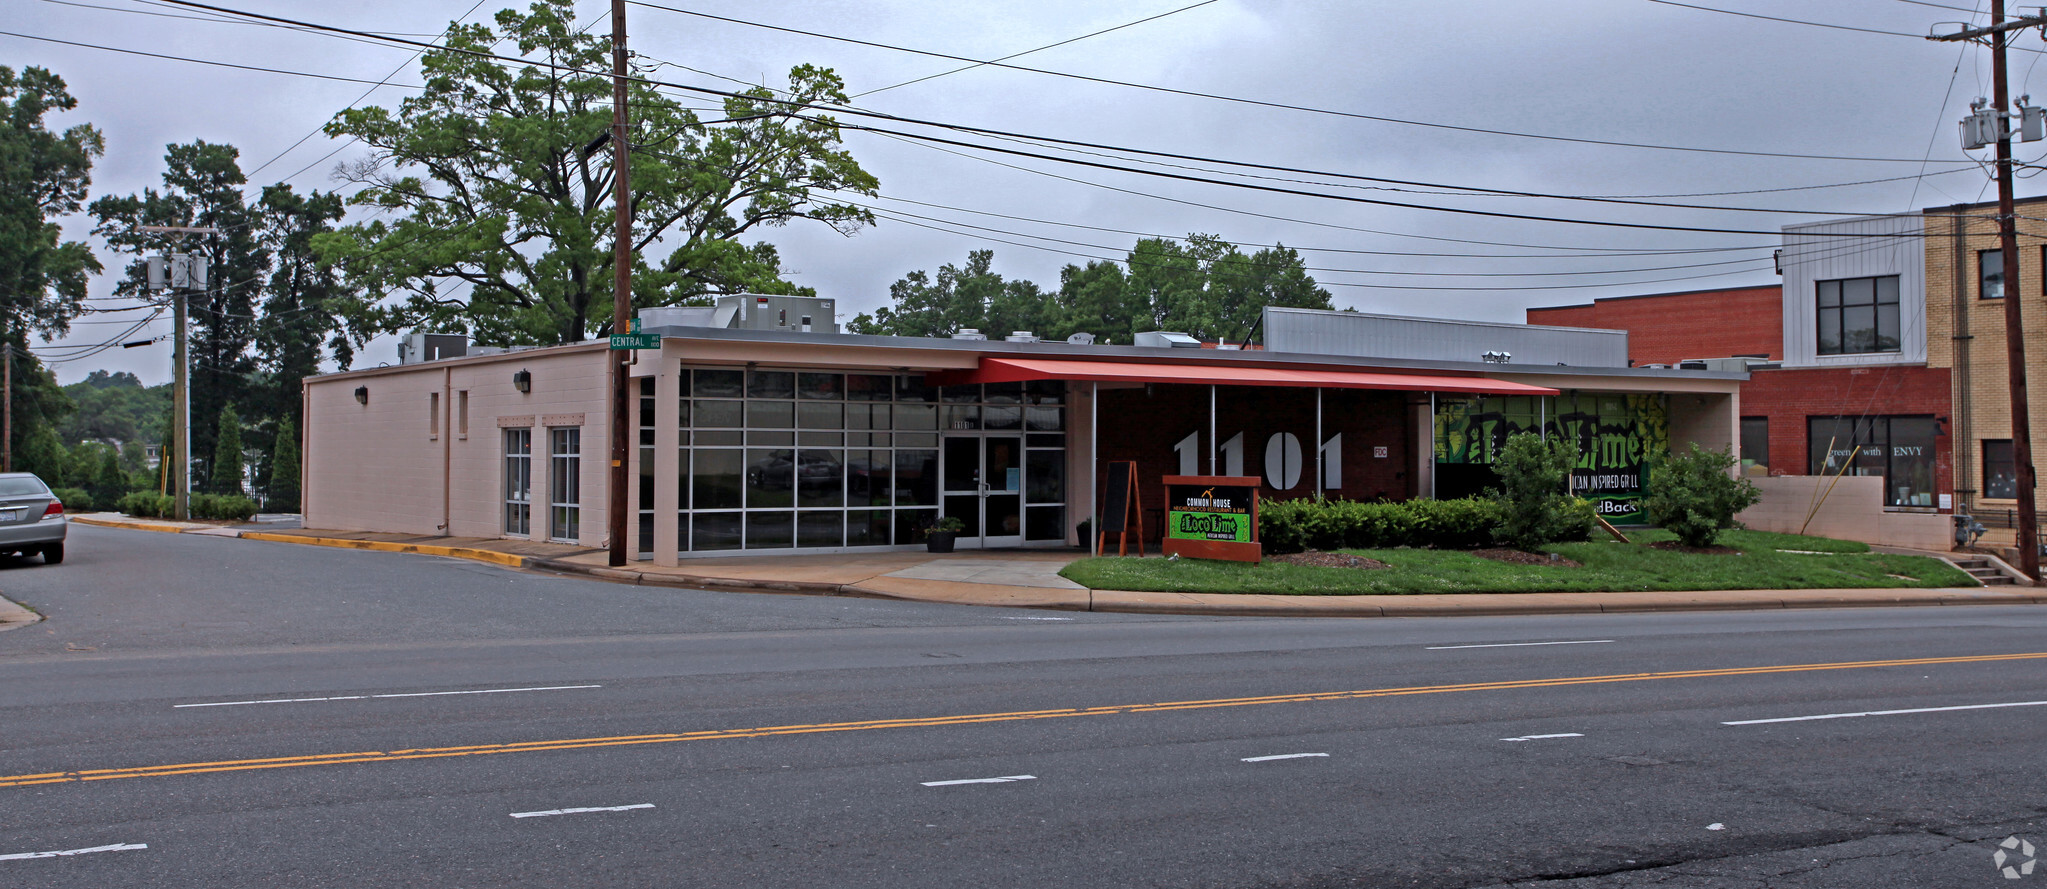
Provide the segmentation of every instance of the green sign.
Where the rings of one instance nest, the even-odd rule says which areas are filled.
[[[1169,539],[1250,543],[1254,540],[1252,511],[1254,488],[1239,486],[1168,484],[1168,505],[1166,535]]]
[[[1616,524],[1644,523],[1643,502],[1651,488],[1651,466],[1669,452],[1668,399],[1660,394],[1574,393],[1558,396],[1523,396],[1447,399],[1439,402],[1435,420],[1435,458],[1441,479],[1466,465],[1492,465],[1511,434],[1533,431],[1572,442],[1578,452],[1570,483],[1571,493],[1591,501],[1599,515]]]
[[[631,334],[614,334],[609,336],[609,348],[613,350],[644,349],[658,349],[660,345],[660,338],[658,334],[648,333],[633,333]]]
[[[630,333],[637,334],[642,333],[642,325],[640,317],[633,317],[630,323]]]

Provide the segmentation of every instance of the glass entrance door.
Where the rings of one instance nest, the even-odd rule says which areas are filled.
[[[1017,435],[946,435],[943,444],[943,515],[957,518],[965,525],[955,545],[976,548],[1021,546],[1023,541],[1022,511],[1024,439]]]

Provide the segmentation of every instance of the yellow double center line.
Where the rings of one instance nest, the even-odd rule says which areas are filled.
[[[152,766],[0,776],[0,788],[63,783],[379,762],[597,748],[696,741],[929,727],[1295,703],[1355,700],[1369,698],[1769,674],[2047,659],[2047,652],[1989,655],[1877,660],[1551,678],[1165,702],[1125,705],[843,722],[461,746],[308,755],[303,756],[182,763]]]

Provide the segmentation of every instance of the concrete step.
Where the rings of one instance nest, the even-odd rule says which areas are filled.
[[[1986,586],[1995,585],[2009,585],[2013,583],[2013,579],[1992,567],[1970,567],[1965,566],[1964,570]]]

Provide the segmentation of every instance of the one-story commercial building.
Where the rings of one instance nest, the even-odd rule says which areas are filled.
[[[1265,499],[1323,496],[1363,500],[1462,496],[1490,483],[1492,459],[1511,432],[1538,430],[1575,439],[1582,457],[1572,485],[1622,523],[1639,515],[1649,456],[1667,446],[1736,444],[1743,373],[1626,367],[1626,333],[1267,308],[1264,349],[1213,348],[1169,332],[1142,336],[1136,346],[1040,341],[1022,332],[994,340],[969,331],[948,339],[839,334],[828,300],[750,296],[724,298],[718,310],[646,310],[642,330],[659,336],[659,348],[636,352],[631,372],[637,408],[629,490],[632,553],[659,564],[718,554],[852,551],[920,547],[920,531],[941,515],[961,519],[960,547],[1071,547],[1100,504],[1107,464],[1134,462],[1146,511],[1164,505],[1157,479],[1168,474],[1260,476]],[[303,514],[308,527],[606,544],[607,344],[475,351],[415,337],[405,363],[307,378]]]

